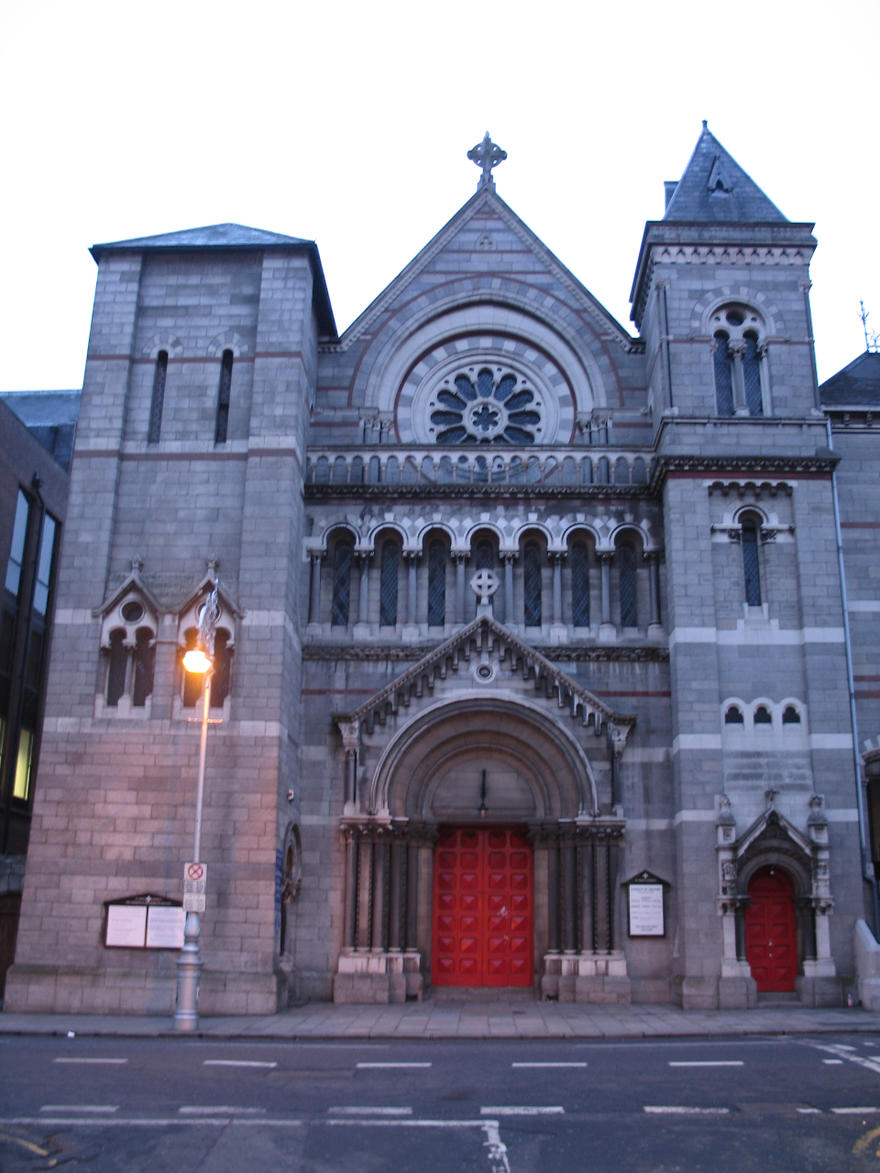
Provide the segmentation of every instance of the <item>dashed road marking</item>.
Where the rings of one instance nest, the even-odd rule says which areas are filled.
[[[844,1060],[840,1059],[824,1059],[822,1061],[824,1065],[843,1065]]]
[[[128,1063],[128,1058],[92,1057],[55,1057],[52,1063],[61,1064],[82,1064],[105,1065],[123,1065]]]
[[[119,1105],[113,1105],[51,1104],[41,1106],[39,1110],[42,1114],[44,1112],[97,1113],[112,1113],[118,1111]]]
[[[666,1115],[729,1115],[731,1110],[727,1107],[668,1106],[667,1106],[643,1106],[645,1114]]]
[[[587,1068],[587,1062],[583,1061],[574,1061],[570,1062],[512,1062],[512,1068]]]
[[[560,1106],[489,1106],[480,1108],[481,1116],[531,1116],[564,1114],[564,1108]]]
[[[668,1066],[678,1068],[728,1067],[740,1067],[744,1066],[744,1060],[706,1060],[702,1061],[669,1061]]]
[[[196,1116],[201,1115],[206,1116],[222,1114],[246,1115],[250,1114],[254,1115],[265,1114],[266,1110],[264,1107],[209,1106],[184,1105],[178,1108],[178,1114]]]
[[[357,1069],[426,1069],[432,1066],[432,1062],[357,1062]]]
[[[395,1117],[412,1116],[414,1110],[410,1107],[379,1107],[357,1106],[336,1106],[327,1109],[328,1115],[384,1117]]]
[[[209,1060],[202,1061],[204,1066],[228,1067],[239,1068],[262,1069],[273,1069],[278,1066],[277,1062],[248,1060]]]
[[[854,1107],[845,1107],[831,1108],[830,1110],[833,1114],[844,1115],[871,1114],[880,1112],[880,1107],[876,1106],[858,1106]]]

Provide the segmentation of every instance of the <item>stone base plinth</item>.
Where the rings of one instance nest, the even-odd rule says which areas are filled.
[[[400,1003],[410,1000],[421,1001],[424,984],[421,968],[421,955],[417,952],[353,952],[341,954],[333,983],[333,1001],[337,1003]]]
[[[626,961],[622,954],[547,954],[544,959],[544,971],[541,981],[541,997],[545,1000],[557,1000],[561,1002],[627,1004],[631,1003],[631,984],[627,972]]]

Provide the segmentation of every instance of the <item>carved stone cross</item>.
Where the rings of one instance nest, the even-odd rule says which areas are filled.
[[[486,568],[475,571],[470,580],[470,586],[472,590],[478,597],[480,605],[488,605],[492,596],[499,590],[500,581],[498,577],[492,570]]]
[[[481,167],[482,171],[478,186],[478,191],[484,187],[494,187],[494,182],[491,173],[492,169],[507,158],[507,153],[497,145],[493,143],[487,130],[484,136],[483,140],[467,152],[467,157],[476,164]]]

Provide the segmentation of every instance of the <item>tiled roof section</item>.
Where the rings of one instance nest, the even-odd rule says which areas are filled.
[[[693,154],[681,179],[674,187],[667,185],[667,205],[664,220],[683,222],[728,223],[785,222],[786,218],[713,136],[705,123]]]
[[[840,371],[825,382],[819,388],[820,402],[828,407],[870,405],[880,405],[880,352],[866,351]]]
[[[233,223],[224,223],[168,233],[94,245],[90,250],[96,260],[103,252],[112,251],[152,249],[207,248],[261,248],[311,244],[305,240]]]
[[[315,242],[233,223],[223,223],[163,234],[92,245],[89,251],[99,264],[104,254],[129,251],[181,251],[211,249],[242,250],[288,249],[306,253],[309,258],[314,280],[314,302],[322,335],[333,340],[337,337],[335,321],[317,246]]]

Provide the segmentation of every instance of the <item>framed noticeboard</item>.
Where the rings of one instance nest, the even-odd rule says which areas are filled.
[[[185,914],[181,904],[158,895],[146,894],[106,903],[104,945],[113,948],[179,949],[183,946]]]
[[[627,882],[629,937],[661,937],[665,936],[664,893],[666,883],[649,872],[642,872]]]

